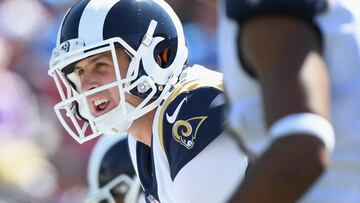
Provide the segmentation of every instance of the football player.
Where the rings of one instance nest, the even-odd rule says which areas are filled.
[[[127,138],[127,134],[122,134],[120,135],[108,136],[104,135],[98,140],[91,153],[88,165],[88,170],[87,174],[88,180],[88,193],[85,202],[90,203],[103,203],[104,201],[110,203],[138,203],[145,202],[145,198],[139,181],[135,173],[130,157]]]
[[[247,166],[247,159],[237,144],[235,139],[225,131],[226,121],[223,116],[225,101],[222,89],[222,75],[198,65],[188,68],[187,61],[188,53],[180,20],[168,4],[162,0],[83,0],[77,2],[66,14],[60,27],[58,39],[50,63],[49,74],[54,78],[60,93],[62,101],[54,107],[61,122],[71,136],[81,143],[104,133],[111,134],[128,131],[130,153],[135,170],[140,180],[148,202],[224,202],[229,198],[242,178]]]
[[[298,200],[302,202],[360,202],[360,166],[359,151],[360,138],[359,134],[360,124],[360,2],[348,0],[236,0],[224,0],[221,9],[219,46],[226,90],[231,108],[229,116],[230,124],[248,148],[252,149],[258,156],[234,198],[233,202],[293,202]],[[334,148],[334,134],[336,134],[336,147]],[[332,164],[328,165],[331,158]]]

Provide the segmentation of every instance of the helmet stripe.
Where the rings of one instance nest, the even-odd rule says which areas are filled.
[[[69,9],[64,18],[62,23],[60,27],[61,31],[59,31],[57,42],[58,45],[64,42],[65,41],[78,38],[78,29],[81,16],[86,6],[89,2],[89,0],[81,0],[83,1],[79,1],[70,9]]]
[[[91,0],[84,10],[84,11],[81,17],[79,25],[79,37],[82,38],[87,45],[90,44],[104,40],[103,37],[103,28],[105,20],[106,17],[109,11],[119,0],[106,0],[108,1],[100,0]]]

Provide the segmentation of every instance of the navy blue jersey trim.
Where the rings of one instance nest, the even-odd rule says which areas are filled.
[[[144,144],[140,142],[136,142],[136,155],[138,172],[139,178],[144,188],[144,192],[146,197],[150,195],[155,196],[153,197],[158,198],[157,189],[157,183],[155,173],[155,169],[154,162],[152,158],[152,152],[151,148]]]

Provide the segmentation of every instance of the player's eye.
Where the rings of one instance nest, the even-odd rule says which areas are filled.
[[[84,73],[84,69],[83,69],[79,67],[75,67],[74,69],[74,73],[78,76],[82,75]]]
[[[95,68],[98,69],[105,68],[109,65],[103,62],[98,62],[95,64]]]

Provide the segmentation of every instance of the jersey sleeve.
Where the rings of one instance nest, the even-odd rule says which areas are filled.
[[[240,24],[247,20],[257,16],[264,15],[286,15],[304,19],[311,22],[313,20],[314,16],[327,10],[328,6],[328,0],[226,0],[226,8],[228,17],[229,17],[235,20]]]
[[[160,123],[161,128],[159,131],[163,140],[162,146],[166,154],[170,168],[171,178],[173,180],[181,169],[189,162],[195,158],[200,152],[220,134],[223,132],[225,125],[225,120],[223,114],[225,106],[225,101],[223,91],[217,88],[211,86],[193,87],[198,85],[194,82],[189,84],[188,84],[180,91],[167,100],[169,102],[162,107],[164,108]]]
[[[176,202],[201,202],[212,203],[227,202],[243,178],[247,168],[248,162],[247,158],[241,151],[233,137],[232,137],[224,131],[223,133],[214,140],[190,162],[182,168],[176,177],[173,182],[175,190],[173,194],[175,200],[180,200]]]

